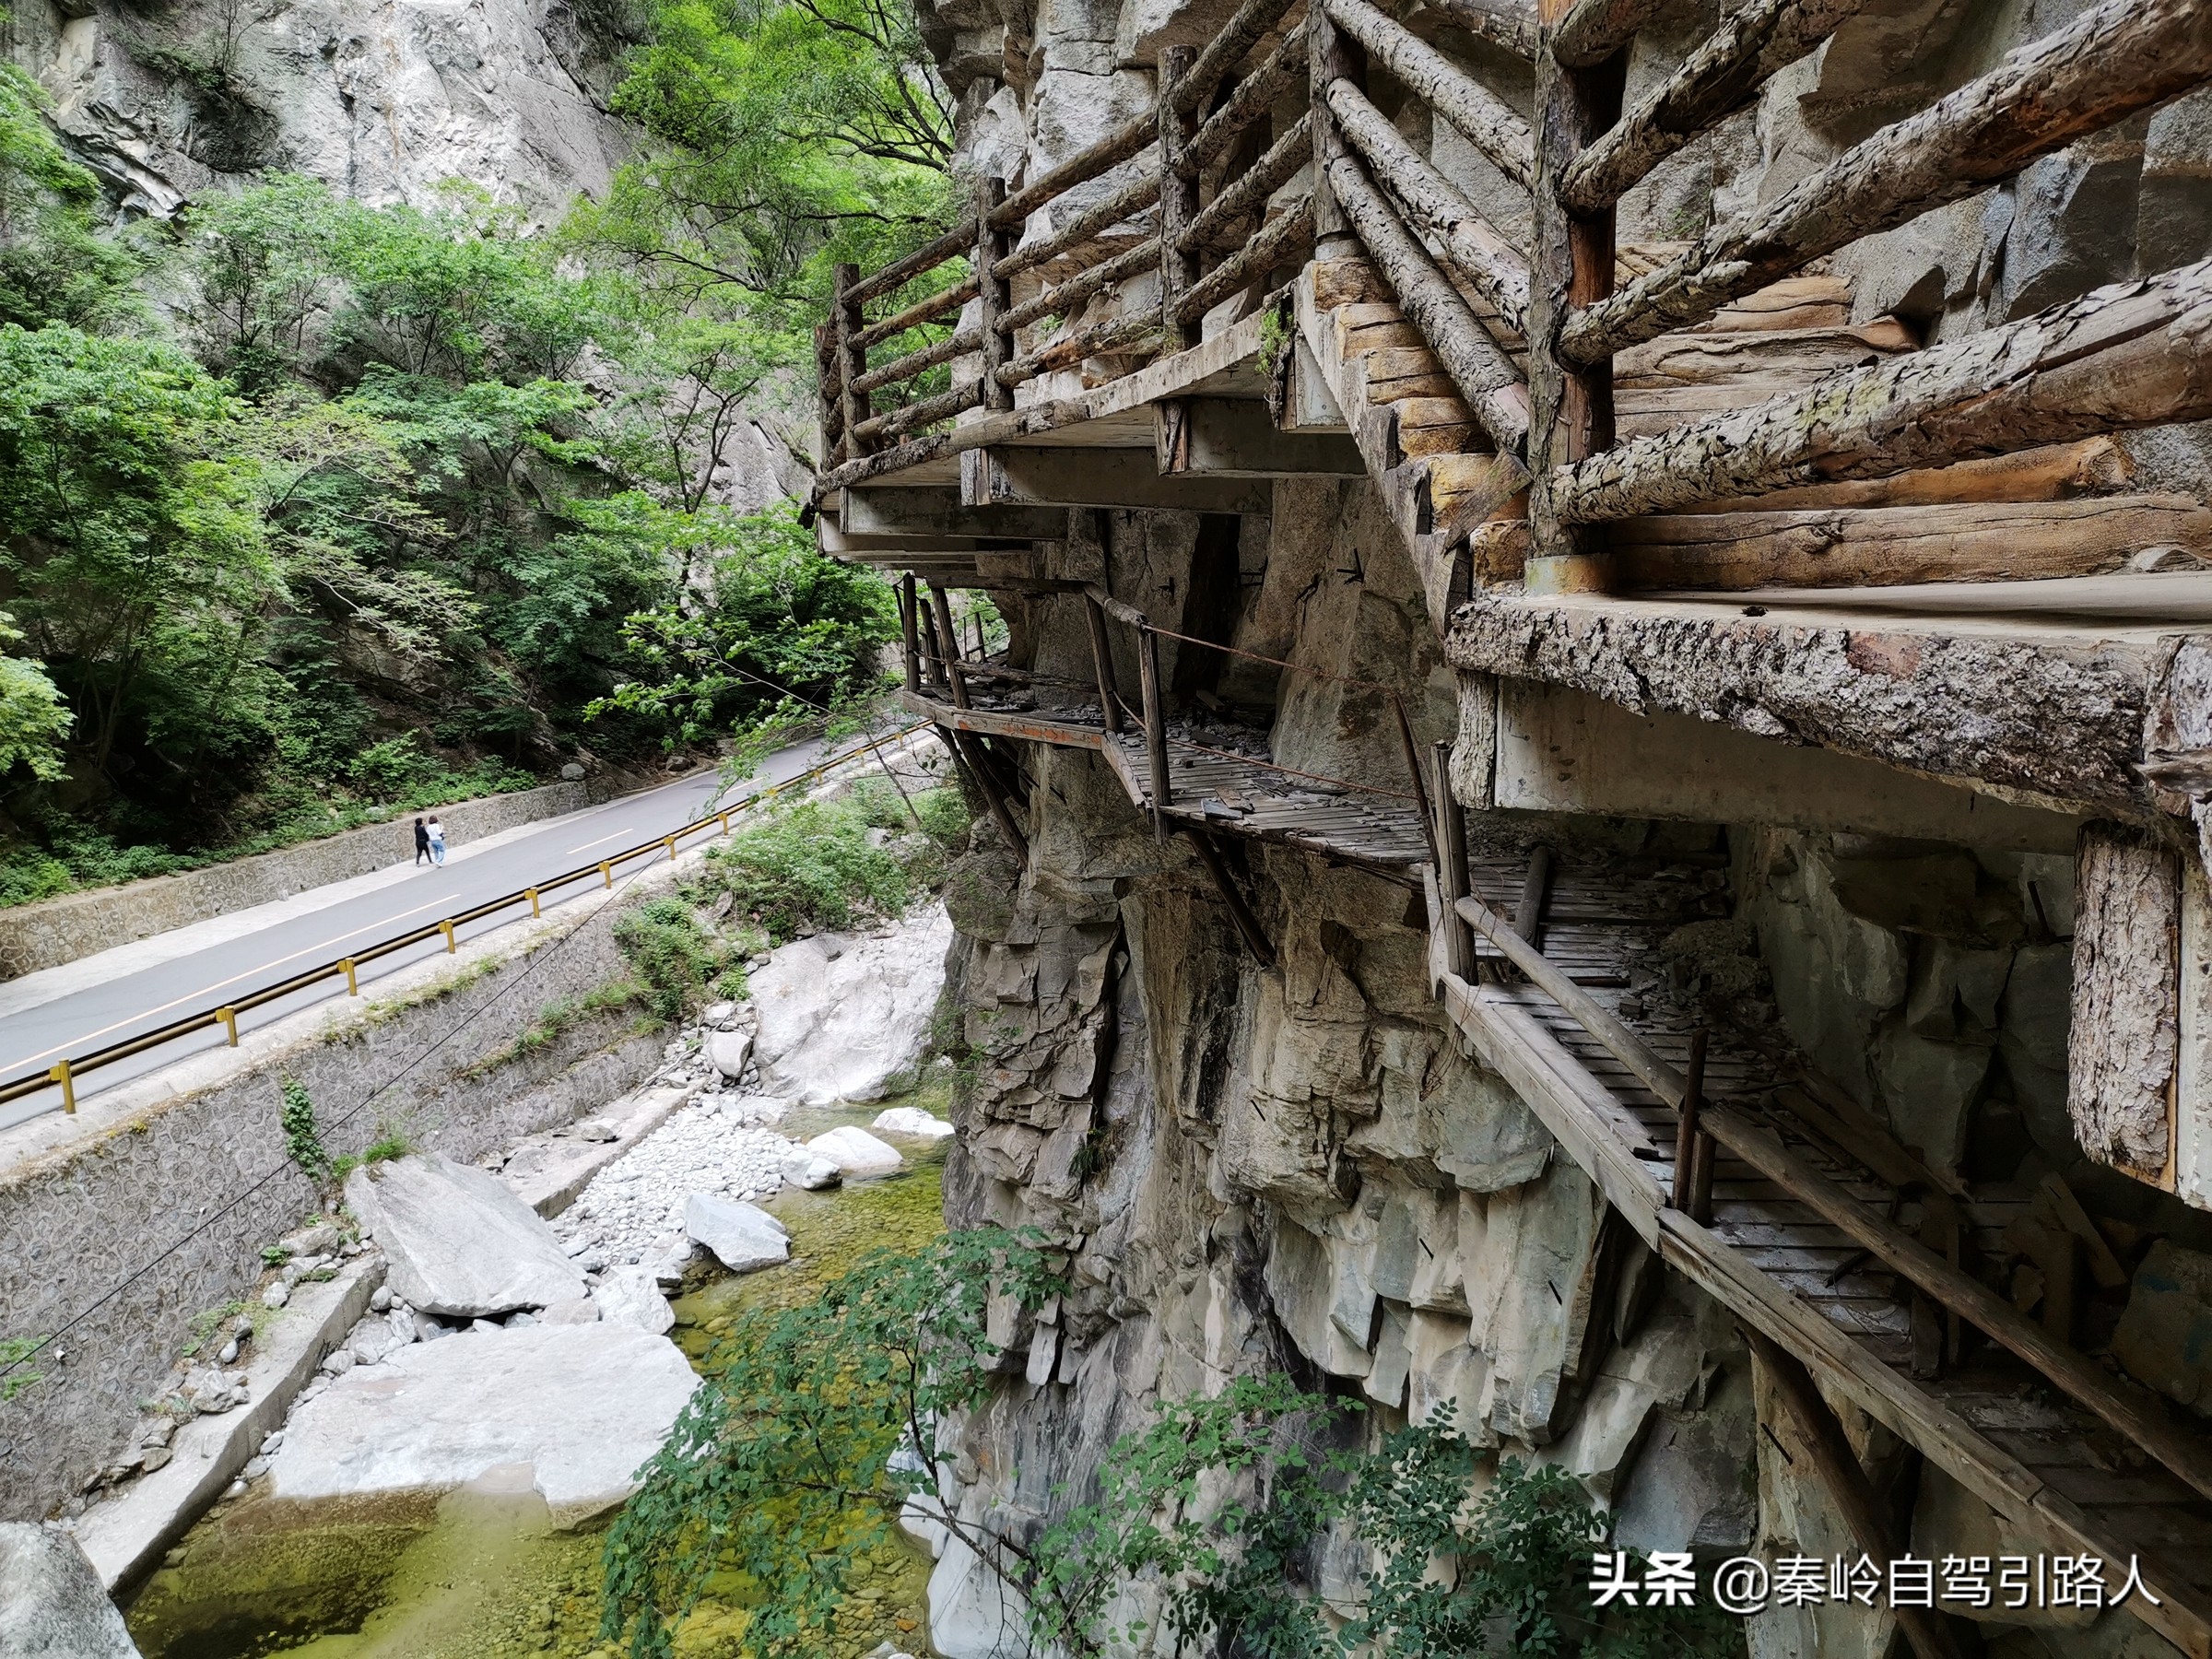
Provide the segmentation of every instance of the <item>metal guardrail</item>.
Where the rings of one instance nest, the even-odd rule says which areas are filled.
[[[611,889],[617,866],[665,851],[673,861],[681,841],[712,827],[727,837],[733,818],[798,785],[808,783],[885,743],[898,744],[928,728],[924,721],[838,754],[787,780],[760,789],[723,809],[657,838],[335,959],[263,989],[76,1058],[67,1058],[0,1084],[0,1104],[12,1102],[58,1084],[65,1113],[76,1112],[76,1080],[87,1073],[206,1030],[224,1029],[230,1047],[238,1046],[238,1016],[327,980],[343,977],[348,995],[359,995],[359,971],[363,965],[441,935],[449,954],[457,951],[457,928],[527,903],[533,917],[540,915],[545,896],[596,876]]]

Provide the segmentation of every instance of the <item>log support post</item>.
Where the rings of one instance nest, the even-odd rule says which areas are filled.
[[[1181,302],[1198,279],[1198,249],[1183,245],[1198,211],[1198,171],[1187,153],[1200,112],[1178,112],[1177,88],[1189,74],[1198,53],[1194,46],[1171,46],[1160,52],[1159,80],[1159,173],[1162,325],[1171,347],[1187,347],[1199,343],[1200,321],[1178,321]]]
[[[1610,294],[1614,278],[1614,212],[1609,206],[1594,213],[1572,214],[1557,198],[1558,182],[1588,145],[1618,119],[1625,84],[1626,49],[1592,66],[1572,69],[1546,53],[1538,63],[1529,346],[1531,418],[1527,458],[1533,477],[1529,517],[1535,552],[1525,575],[1532,594],[1597,590],[1606,586],[1603,535],[1564,523],[1551,505],[1552,468],[1611,447],[1615,436],[1611,359],[1581,368],[1569,366],[1559,353],[1559,336],[1575,311]],[[1541,0],[1540,18],[1547,29],[1555,29],[1570,8],[1567,0]]]
[[[1860,1550],[1885,1570],[1896,1547],[1879,1500],[1853,1449],[1841,1421],[1829,1406],[1804,1364],[1759,1331],[1747,1330],[1750,1344],[1811,1453],[1815,1466]],[[1892,1610],[1917,1659],[1960,1659],[1960,1651],[1942,1613],[1933,1608],[1904,1606]]]
[[[935,730],[959,772],[976,795],[980,795],[1014,856],[1018,868],[1026,871],[1029,860],[1028,841],[1014,818],[1010,805],[990,768],[987,758],[970,735],[939,724]]]
[[[866,371],[866,351],[858,338],[865,325],[862,303],[846,296],[859,281],[859,266],[854,263],[838,264],[833,272],[832,312],[842,433],[842,458],[850,462],[870,453],[870,443],[858,429],[870,416],[870,398],[867,393],[855,391],[854,382]]]
[[[994,275],[994,266],[1009,252],[1010,234],[992,222],[1005,200],[1005,181],[988,176],[978,182],[976,207],[977,238],[973,260],[980,306],[982,406],[987,411],[1006,411],[1014,406],[1014,388],[1001,383],[998,371],[1013,358],[1011,331],[1002,332],[1001,320],[1011,307],[1010,282]]]
[[[1453,976],[1468,983],[1474,981],[1476,957],[1472,931],[1456,909],[1457,900],[1468,895],[1466,821],[1465,809],[1452,792],[1450,782],[1451,743],[1440,741],[1433,746],[1431,769],[1438,887],[1442,911],[1444,966]]]
[[[1157,839],[1164,842],[1163,809],[1171,802],[1172,791],[1166,741],[1164,699],[1159,669],[1157,634],[1147,625],[1139,629],[1138,651],[1143,713],[1150,785],[1151,809]]]
[[[1709,1036],[1703,1028],[1692,1031],[1685,1070],[1670,1205],[1700,1226],[1710,1226],[1712,1218],[1712,1188],[1715,1147],[1700,1125],[1702,1104],[1702,1078]]]
[[[1182,828],[1199,859],[1227,907],[1241,941],[1262,968],[1272,968],[1277,962],[1276,953],[1258,918],[1236,883],[1213,839],[1202,830],[1185,824]]]
[[[830,319],[817,325],[813,331],[818,381],[818,457],[821,467],[825,471],[845,460],[838,340],[834,307]]]
[[[964,710],[971,706],[947,592],[939,583],[930,582],[929,587],[942,665],[954,705]]]
[[[1338,78],[1364,89],[1366,81],[1365,53],[1338,29],[1317,0],[1307,6],[1311,93],[1309,100],[1314,151],[1313,198],[1317,261],[1343,258],[1354,253],[1359,245],[1328,182],[1330,163],[1350,152],[1328,105],[1327,89]]]
[[[1104,730],[1111,735],[1119,735],[1125,725],[1116,682],[1104,611],[1094,597],[1086,594],[1083,600],[1101,709]]]
[[[922,656],[916,610],[917,595],[915,580],[911,572],[903,575],[897,590],[900,618],[906,689],[911,694],[919,694],[923,689]]]

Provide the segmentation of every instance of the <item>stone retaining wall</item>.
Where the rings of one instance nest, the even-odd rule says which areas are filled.
[[[663,1034],[637,1032],[629,1007],[590,1016],[524,1058],[475,1072],[559,999],[576,996],[627,971],[612,929],[617,917],[670,885],[665,864],[618,889],[496,933],[382,982],[374,999],[331,1002],[88,1100],[75,1120],[50,1115],[0,1135],[0,1339],[52,1334],[88,1308],[95,1310],[33,1363],[44,1378],[0,1406],[0,1519],[47,1516],[119,1453],[143,1399],[155,1396],[197,1312],[251,1294],[261,1272],[260,1248],[297,1225],[317,1200],[310,1182],[288,1160],[279,1116],[283,1083],[297,1078],[315,1100],[328,1152],[342,1158],[391,1135],[463,1160],[584,1114],[646,1078],[662,1060]]]
[[[413,855],[412,812],[397,818],[265,853],[182,873],[0,910],[0,979],[12,979],[182,926],[406,862]],[[582,809],[590,803],[585,783],[564,782],[462,802],[437,810],[447,825],[450,844],[478,840],[517,826]]]

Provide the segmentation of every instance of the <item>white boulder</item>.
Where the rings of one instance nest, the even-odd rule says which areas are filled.
[[[594,1292],[600,1320],[630,1325],[655,1335],[665,1335],[675,1324],[675,1313],[660,1289],[657,1275],[651,1266],[638,1265],[612,1268],[604,1275]]]
[[[65,1534],[36,1524],[0,1522],[0,1655],[18,1659],[139,1659],[139,1652],[93,1565],[77,1543]]]
[[[588,1325],[547,1325],[461,1335],[443,1342],[410,1345],[376,1368],[343,1375],[295,1408],[269,1468],[270,1496],[281,1501],[436,1494],[491,1477],[527,1484],[545,1498],[557,1525],[573,1526],[606,1513],[630,1495],[633,1472],[655,1452],[698,1381],[679,1349],[670,1341],[624,1324],[605,1321]]]
[[[873,1127],[878,1131],[918,1138],[939,1139],[952,1135],[956,1132],[952,1124],[918,1108],[900,1107],[889,1109],[878,1114],[873,1121]]]
[[[900,1168],[904,1162],[903,1156],[889,1145],[858,1127],[841,1126],[816,1137],[806,1144],[807,1148],[833,1163],[843,1177],[856,1178],[883,1174]]]
[[[927,1045],[931,1019],[945,981],[945,960],[954,932],[942,906],[932,905],[877,937],[800,940],[782,947],[750,978],[759,1020],[753,1053],[764,1092],[790,1096],[807,1105],[880,1099],[893,1077],[917,1065]]]
[[[781,1171],[784,1182],[808,1190],[818,1190],[838,1184],[842,1179],[839,1165],[810,1147],[794,1144],[782,1156]]]
[[[389,1283],[396,1298],[417,1309],[447,1317],[489,1316],[572,1299],[586,1294],[582,1276],[547,1224],[505,1183],[487,1171],[435,1156],[415,1156],[356,1170],[346,1183],[346,1203],[387,1253]]]
[[[705,1194],[693,1194],[685,1200],[685,1225],[690,1239],[711,1251],[730,1270],[742,1275],[788,1261],[790,1251],[789,1232],[775,1217],[749,1203],[727,1200]]]
[[[715,1030],[709,1035],[705,1046],[707,1057],[716,1071],[728,1079],[735,1080],[742,1075],[751,1055],[754,1039],[747,1033],[740,1030]]]

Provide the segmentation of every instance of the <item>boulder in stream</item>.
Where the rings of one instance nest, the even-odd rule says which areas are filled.
[[[732,1272],[743,1274],[779,1265],[789,1259],[790,1244],[788,1230],[772,1216],[750,1203],[723,1199],[707,1194],[692,1194],[685,1202],[685,1225],[690,1238],[712,1252]]]
[[[139,1652],[94,1568],[76,1541],[62,1532],[31,1523],[0,1523],[0,1659],[139,1659]]]
[[[945,981],[945,960],[954,932],[942,906],[934,905],[877,936],[804,939],[782,947],[749,979],[759,1017],[753,1056],[760,1070],[760,1089],[810,1105],[881,1099],[896,1077],[918,1065],[926,1048],[932,1017]]]
[[[601,1320],[628,1324],[657,1335],[665,1335],[675,1325],[675,1314],[665,1297],[661,1292],[657,1276],[651,1266],[634,1265],[611,1268],[602,1277],[594,1293]]]
[[[954,1125],[921,1109],[912,1107],[897,1107],[882,1112],[873,1121],[872,1127],[881,1132],[934,1140],[951,1136],[955,1132]]]
[[[585,1281],[552,1230],[510,1187],[488,1172],[432,1155],[411,1157],[356,1170],[345,1184],[346,1203],[386,1253],[394,1296],[418,1310],[451,1319],[492,1316],[584,1296]]]
[[[296,1408],[268,1469],[269,1497],[279,1501],[418,1497],[469,1487],[539,1492],[559,1525],[574,1526],[606,1513],[629,1496],[634,1472],[654,1453],[698,1382],[680,1350],[668,1339],[618,1322],[497,1329],[405,1347],[382,1364],[341,1377]]]
[[[843,1177],[859,1178],[888,1173],[900,1168],[904,1162],[903,1156],[888,1144],[855,1126],[841,1126],[826,1133],[806,1143],[807,1149],[833,1163]]]

